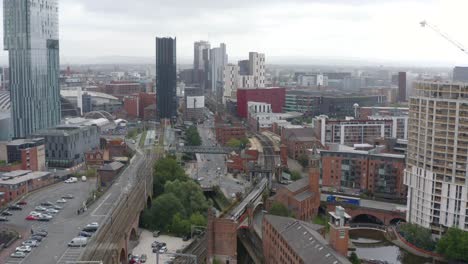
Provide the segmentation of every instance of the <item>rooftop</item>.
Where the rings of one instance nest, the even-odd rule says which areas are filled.
[[[290,184],[285,187],[286,188],[290,191],[294,193],[295,192],[303,188],[309,184],[309,179],[308,177],[304,177],[304,178],[298,180]]]
[[[265,215],[265,220],[270,223],[273,227],[287,243],[292,250],[297,253],[304,263],[317,264],[346,264],[350,263],[348,260],[337,253],[329,247],[328,243],[318,232],[323,226],[297,220],[292,218],[270,215]]]
[[[40,178],[47,176],[52,174],[50,172],[46,172],[36,171],[35,172],[29,171],[14,171],[8,173],[0,174],[0,185],[14,185],[27,181]],[[11,176],[14,175],[16,176]]]
[[[101,171],[115,171],[120,169],[125,165],[120,162],[114,161],[114,162],[103,165],[101,168],[98,169]]]

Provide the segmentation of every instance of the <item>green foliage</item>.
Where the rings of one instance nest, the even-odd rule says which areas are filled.
[[[439,240],[436,248],[437,252],[445,256],[447,259],[468,262],[468,254],[466,254],[468,251],[468,232],[463,231],[457,228],[449,228],[446,234]]]
[[[175,158],[167,156],[169,157],[161,159],[156,162],[154,171],[153,180],[153,191],[156,196],[164,192],[164,186],[167,181],[173,181],[177,180],[181,181],[185,181],[189,179],[185,173],[183,168],[178,164]]]
[[[146,228],[153,230],[167,230],[167,228],[172,222],[173,217],[178,213],[185,214],[185,210],[182,204],[178,198],[174,194],[170,193],[161,195],[154,200],[152,206],[149,210],[145,210],[143,214],[142,225],[145,229]]]
[[[213,259],[213,264],[223,264],[223,262],[216,258]]]
[[[361,260],[360,260],[355,252],[352,252],[349,258],[350,262],[353,264],[361,264]]]
[[[291,179],[292,181],[296,181],[302,178],[302,176],[300,172],[296,171],[291,171]]]
[[[236,148],[240,148],[241,146],[241,141],[237,139],[233,138],[232,138],[225,144],[229,147]]]
[[[128,138],[135,139],[140,131],[140,129],[138,128],[133,128],[129,130],[128,129],[127,135],[126,137]]]
[[[210,205],[206,199],[202,191],[200,186],[193,181],[182,181],[176,180],[167,182],[164,187],[165,193],[173,193],[182,204],[186,211],[187,216],[193,213],[198,212],[206,212]]]
[[[8,163],[4,160],[0,160],[0,166],[3,166],[7,164]]]
[[[97,175],[97,170],[94,168],[89,168],[88,171],[87,169],[85,174],[87,178],[94,177]]]
[[[245,148],[250,142],[248,138],[244,137],[245,138],[240,139],[241,145],[241,147]]]
[[[178,213],[173,216],[171,226],[170,224],[169,230],[170,232],[175,234],[179,236],[188,235],[186,234],[190,233],[190,228],[191,224],[189,220],[185,219],[181,216],[182,215]]]
[[[196,126],[190,126],[185,132],[187,143],[190,146],[200,146],[202,142]]]
[[[303,168],[307,167],[308,163],[308,159],[307,155],[304,154],[300,155],[297,159],[298,163],[303,167],[305,167]]]
[[[143,147],[146,139],[147,133],[146,129],[142,134],[139,141],[139,146],[142,147]]]
[[[282,204],[278,202],[273,202],[273,203],[270,209],[269,213],[273,215],[288,217],[292,216],[291,215],[291,214],[287,208]]]
[[[399,233],[409,242],[420,248],[430,251],[434,251],[436,243],[432,240],[432,235],[430,230],[420,226],[414,224],[406,223],[408,224],[400,225]]]

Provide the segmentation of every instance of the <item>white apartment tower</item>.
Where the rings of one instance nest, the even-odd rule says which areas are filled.
[[[431,228],[436,235],[447,227],[457,227],[468,232],[468,183],[467,179],[468,153],[468,84],[458,83],[426,82],[415,82],[413,89],[414,96],[410,97],[409,104],[408,153],[404,181],[408,187],[407,214],[407,221],[427,228]]]
[[[226,51],[226,45],[223,43],[221,43],[219,48],[212,48],[210,51],[210,77],[212,93],[218,97],[222,95],[223,81],[223,76],[224,68],[228,62],[228,57]]]
[[[223,85],[224,83],[223,92],[223,103],[225,103],[226,99],[228,98],[232,98],[236,97],[234,96],[237,91],[239,79],[239,66],[234,64],[228,64],[224,67],[223,78]]]
[[[250,52],[249,55],[249,67],[250,75],[252,75],[254,79],[254,87],[257,88],[264,88],[265,86],[265,54],[254,52]]]
[[[194,63],[193,68],[196,70],[204,70],[204,64],[203,55],[203,51],[207,49],[209,50],[210,48],[210,44],[208,41],[204,41],[202,40],[194,43]]]

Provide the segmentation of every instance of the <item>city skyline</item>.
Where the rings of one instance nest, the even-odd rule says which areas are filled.
[[[424,19],[434,23],[459,42],[468,44],[468,37],[463,35],[463,27],[458,20],[468,5],[461,0],[443,1],[393,1],[383,0],[379,2],[362,0],[346,1],[339,0],[329,1],[289,1],[285,3],[278,1],[261,1],[253,3],[241,0],[234,8],[224,1],[209,2],[209,0],[168,5],[164,3],[144,2],[135,5],[127,1],[114,2],[81,0],[77,1],[64,0],[60,2],[60,35],[63,64],[84,63],[87,58],[102,57],[92,63],[106,62],[106,58],[120,56],[111,62],[128,62],[125,57],[138,57],[150,60],[155,55],[152,46],[153,35],[176,35],[179,40],[179,63],[193,61],[193,42],[201,39],[216,43],[225,42],[230,48],[228,52],[232,59],[239,58],[249,51],[259,51],[268,54],[271,63],[289,63],[299,57],[298,63],[313,63],[317,60],[371,61],[377,63],[404,64],[419,64],[452,66],[466,64],[466,57],[458,50],[435,33],[420,27],[419,22]],[[0,53],[0,63],[6,64],[6,53]],[[149,8],[157,4],[159,8]],[[109,46],[105,43],[118,43]],[[156,13],[148,11],[158,9]],[[398,13],[398,21],[394,18]],[[293,39],[294,45],[290,44]]]

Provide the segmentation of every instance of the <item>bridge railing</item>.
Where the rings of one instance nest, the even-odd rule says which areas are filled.
[[[387,230],[387,227],[384,225],[375,224],[371,223],[351,223],[350,226],[351,229],[367,229],[365,228],[372,229],[377,229],[385,231]]]

